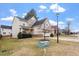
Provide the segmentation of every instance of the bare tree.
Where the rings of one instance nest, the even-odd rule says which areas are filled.
[[[67,35],[70,35],[71,31],[71,21],[69,19],[67,22],[67,26],[63,29],[63,33]]]
[[[67,34],[70,35],[70,29],[71,21],[67,21]]]

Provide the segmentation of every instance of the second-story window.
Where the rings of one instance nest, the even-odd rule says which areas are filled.
[[[25,26],[24,22],[23,25],[24,26]]]

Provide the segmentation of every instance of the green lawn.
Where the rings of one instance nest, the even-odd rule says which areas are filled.
[[[23,55],[29,56],[27,55],[34,56],[39,56],[43,55],[43,49],[37,47],[37,44],[39,40],[35,38],[25,39],[18,40],[18,39],[5,38],[2,40],[0,40],[0,55],[4,56],[11,55],[9,56],[13,55],[16,56],[14,55],[19,55],[23,56],[21,55],[25,56]],[[46,48],[47,52],[46,51],[46,55],[52,56],[53,55],[79,55],[79,43],[77,42],[75,42],[61,41],[61,39],[59,44],[56,43],[56,40],[51,39],[50,42],[49,47]]]

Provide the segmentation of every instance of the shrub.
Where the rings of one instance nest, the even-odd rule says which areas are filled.
[[[17,39],[22,39],[22,33],[20,31],[17,36],[19,38]]]
[[[27,38],[32,38],[32,34],[28,33],[23,33],[19,32],[18,35],[18,39]]]
[[[50,37],[54,37],[53,32],[52,34],[51,32]]]
[[[31,38],[33,36],[29,33],[27,34],[26,32],[26,34],[22,34],[22,38]]]

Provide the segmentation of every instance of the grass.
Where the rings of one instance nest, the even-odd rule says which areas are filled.
[[[10,39],[8,38],[7,40],[6,38],[3,39],[2,40],[0,40],[0,55],[10,55],[12,53],[12,50],[13,50],[18,47],[19,44],[17,44],[21,42],[15,39]],[[17,42],[18,42],[18,43]]]
[[[9,38],[3,38],[3,40],[0,40],[0,55],[3,56],[12,56],[13,54],[13,56],[17,55],[26,56],[24,55],[29,56],[42,56],[43,54],[43,49],[37,47],[38,39],[34,38],[26,39],[21,39],[21,40]],[[67,55],[65,56],[70,55],[79,55],[78,51],[79,53],[79,43],[77,42],[71,42],[59,40],[61,41],[57,44],[56,41],[57,40],[51,39],[49,45],[50,46],[45,49],[47,50],[46,55],[52,56],[53,55],[57,56],[58,55],[62,56],[60,55]]]

